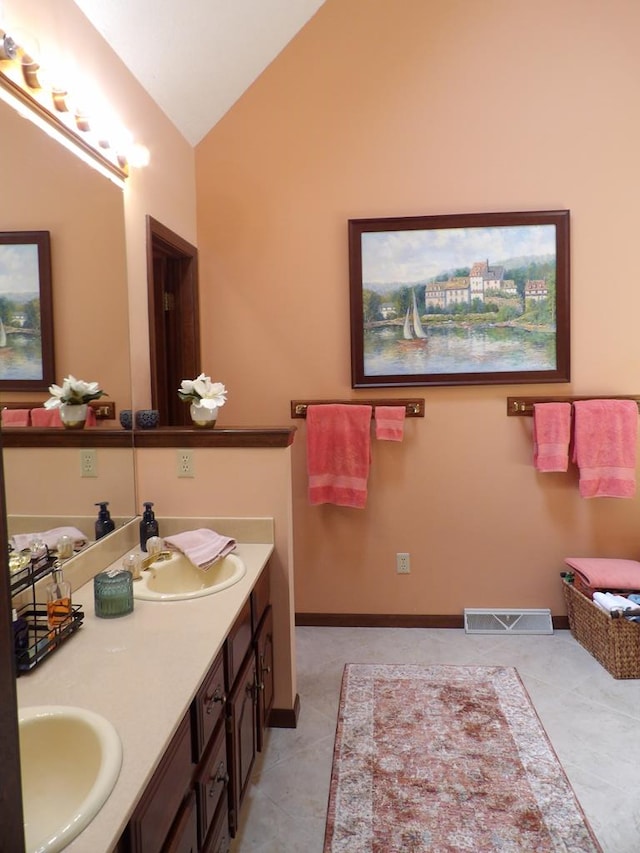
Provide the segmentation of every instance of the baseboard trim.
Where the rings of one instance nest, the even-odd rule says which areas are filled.
[[[448,615],[426,614],[422,615],[404,614],[350,614],[328,613],[295,613],[295,626],[336,627],[391,627],[414,628],[464,628],[464,615]],[[568,616],[562,615],[552,617],[553,628],[558,630],[569,629]]]
[[[296,728],[300,710],[300,700],[299,693],[295,695],[294,706],[292,709],[280,708],[272,708],[268,720],[268,726],[272,728]]]

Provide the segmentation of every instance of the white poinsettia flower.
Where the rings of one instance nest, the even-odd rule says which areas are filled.
[[[98,382],[87,382],[76,378],[71,374],[64,378],[62,385],[52,384],[49,388],[49,392],[52,396],[44,403],[44,407],[48,409],[57,408],[65,403],[75,405],[79,405],[100,398],[104,393],[100,388]]]
[[[178,393],[181,399],[187,401],[197,403],[209,409],[218,408],[224,405],[226,401],[227,390],[223,384],[218,382],[212,382],[210,376],[201,373],[195,380],[182,380]]]

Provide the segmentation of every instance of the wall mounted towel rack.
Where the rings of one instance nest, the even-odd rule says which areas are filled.
[[[412,398],[410,399],[379,399],[375,400],[369,399],[335,400],[291,400],[291,418],[306,418],[308,405],[315,405],[340,404],[347,405],[371,405],[375,411],[375,406],[404,406],[406,411],[406,417],[425,417],[425,402],[424,398]]]
[[[535,403],[563,402],[567,402],[571,403],[575,401],[596,399],[615,400],[631,400],[636,401],[640,410],[640,395],[603,395],[591,394],[593,395],[575,396],[522,397],[507,397],[507,416],[516,417],[520,417],[533,416]]]

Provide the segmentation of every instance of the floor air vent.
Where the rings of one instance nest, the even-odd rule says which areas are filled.
[[[465,633],[502,634],[506,633],[517,634],[553,634],[553,628],[550,610],[546,609],[465,609],[464,614]]]

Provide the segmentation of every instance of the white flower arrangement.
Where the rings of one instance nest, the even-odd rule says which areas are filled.
[[[181,400],[203,406],[209,409],[219,408],[225,404],[226,400],[227,390],[223,384],[218,382],[212,382],[210,376],[201,373],[195,380],[182,380],[181,386],[178,390],[178,394]]]
[[[99,386],[98,382],[86,382],[69,375],[63,379],[62,387],[53,383],[49,388],[49,392],[52,396],[43,404],[46,409],[53,409],[58,408],[64,404],[77,405],[81,405],[102,397],[105,393]]]

